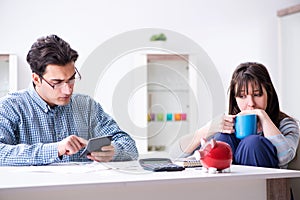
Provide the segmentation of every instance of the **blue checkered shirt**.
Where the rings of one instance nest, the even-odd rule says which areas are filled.
[[[58,157],[58,149],[57,151],[58,142],[71,135],[76,135],[83,138],[88,139],[99,136],[109,135],[113,135],[112,142],[116,150],[113,160],[116,161],[133,160],[138,158],[138,152],[134,140],[126,133],[120,129],[115,121],[107,114],[103,110],[100,104],[95,101],[87,95],[73,94],[69,104],[52,108],[48,106],[46,102],[41,99],[32,86],[27,89],[16,92],[1,98],[0,103],[0,165],[9,165],[13,166],[24,165],[43,165],[60,162],[67,162],[90,161],[86,158],[79,158],[81,151],[73,155]]]

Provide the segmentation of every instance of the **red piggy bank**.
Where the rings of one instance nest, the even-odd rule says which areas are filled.
[[[232,162],[232,151],[231,147],[227,143],[219,141],[212,139],[208,142],[205,141],[207,140],[202,139],[201,142],[201,146],[200,150],[198,150],[201,163],[203,167],[209,170],[210,168],[220,171],[227,169],[229,169]]]

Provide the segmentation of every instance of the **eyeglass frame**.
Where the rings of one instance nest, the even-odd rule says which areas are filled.
[[[40,80],[44,80],[49,86],[53,88],[53,90],[60,88],[61,88],[65,85],[63,84],[74,85],[76,81],[77,80],[81,80],[81,75],[75,66],[75,73],[70,77],[74,77],[75,78],[71,78],[67,81],[63,81],[63,79],[60,83],[52,84],[50,83],[41,75],[38,76],[42,79]],[[77,73],[78,75],[78,76],[76,79],[75,76]],[[61,87],[56,86],[59,85],[62,84]],[[75,81],[72,83],[70,83],[70,81]]]

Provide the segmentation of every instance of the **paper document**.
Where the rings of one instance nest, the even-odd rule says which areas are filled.
[[[49,165],[43,166],[35,166],[21,167],[17,167],[17,171],[27,172],[48,173],[61,173],[65,174],[84,173],[88,173],[101,171],[106,170],[135,170],[139,170],[140,167],[136,161],[131,161],[133,162],[109,162],[105,163],[97,162],[79,162],[61,163],[57,163]]]

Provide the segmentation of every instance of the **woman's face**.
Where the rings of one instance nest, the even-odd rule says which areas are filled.
[[[260,94],[259,86],[255,84],[248,83],[248,94],[245,87],[243,87],[240,93],[240,94],[241,95],[236,97],[236,101],[238,106],[241,111],[245,110],[249,110],[258,109],[266,110],[267,106],[267,98],[268,98],[266,90],[262,85],[262,94]]]

